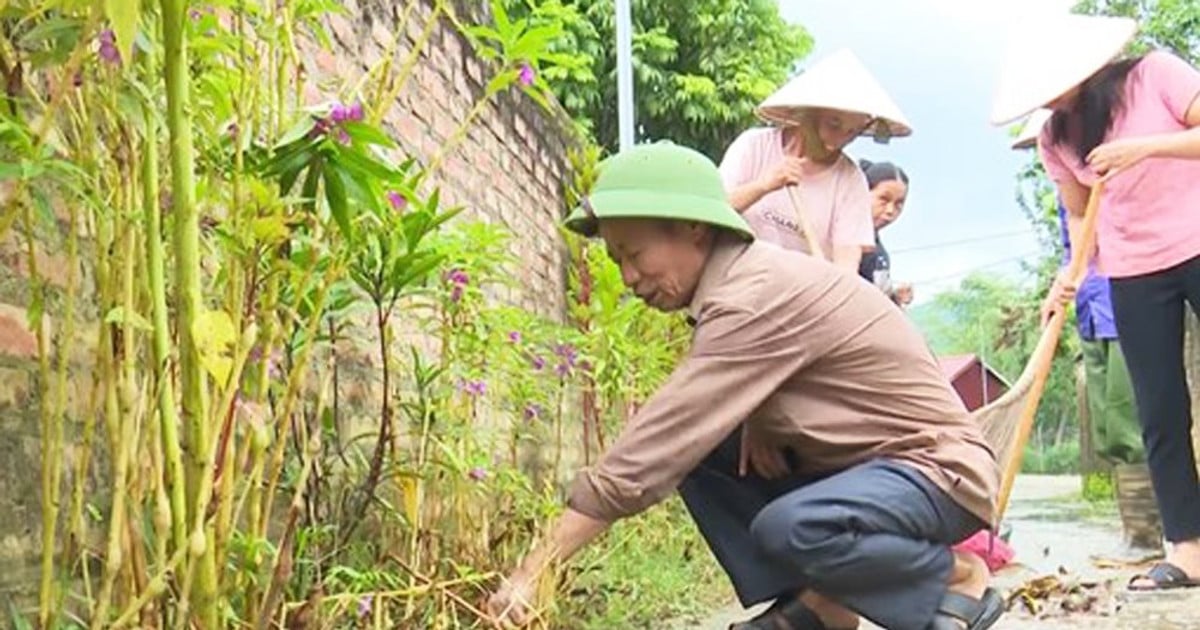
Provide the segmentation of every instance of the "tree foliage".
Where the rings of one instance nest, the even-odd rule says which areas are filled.
[[[735,136],[754,122],[753,108],[790,76],[797,63],[812,50],[812,38],[801,26],[787,24],[779,14],[777,3],[770,0],[697,0],[690,2],[661,2],[650,0],[632,0],[634,83],[636,134],[639,140],[667,139],[697,149],[717,160]],[[513,15],[532,15],[537,19],[565,23],[568,31],[553,46],[557,52],[576,56],[580,63],[563,65],[545,72],[559,100],[577,121],[584,125],[608,153],[616,151],[618,143],[615,12],[613,0],[504,0]]]
[[[1157,48],[1168,49],[1193,63],[1200,61],[1200,3],[1195,0],[1083,0],[1076,5],[1076,12],[1089,14],[1133,17],[1139,20],[1140,29],[1133,47],[1135,52],[1144,52]]]

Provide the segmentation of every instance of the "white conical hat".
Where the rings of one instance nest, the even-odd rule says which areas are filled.
[[[1012,35],[1001,71],[999,86],[993,104],[991,123],[998,126],[1012,122],[1047,104],[1087,79],[1116,57],[1137,32],[1137,21],[1126,18],[1061,14],[1042,18],[1022,27]]]
[[[1039,109],[1030,114],[1012,145],[1013,150],[1020,150],[1032,148],[1037,145],[1037,141],[1043,127],[1049,120],[1053,114],[1052,110],[1044,109]]]
[[[780,88],[759,105],[756,112],[765,121],[778,124],[795,124],[799,115],[806,110],[821,108],[864,114],[882,120],[892,136],[906,136],[912,133],[911,126],[894,101],[849,49],[841,49],[818,62]],[[864,133],[871,134],[875,129],[869,128]]]

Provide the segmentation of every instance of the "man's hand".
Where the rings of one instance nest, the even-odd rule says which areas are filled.
[[[505,627],[519,627],[528,624],[532,619],[532,603],[535,590],[534,578],[519,569],[504,580],[499,588],[489,599],[486,606],[488,615],[495,621]]]
[[[609,523],[590,517],[568,507],[552,527],[547,540],[530,552],[515,571],[504,581],[490,598],[486,605],[488,616],[505,627],[517,627],[530,623],[536,615],[532,605],[538,580],[553,562],[566,562],[581,548],[608,529]]]
[[[914,296],[913,286],[908,283],[904,283],[897,286],[893,293],[893,298],[896,304],[903,307],[907,306],[912,303]]]

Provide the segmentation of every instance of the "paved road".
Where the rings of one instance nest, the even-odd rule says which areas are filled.
[[[1067,578],[1101,584],[1087,591],[1095,596],[1101,613],[1075,613],[1039,619],[1020,609],[1011,612],[993,628],[997,630],[1171,630],[1200,629],[1200,591],[1140,595],[1128,594],[1122,587],[1135,569],[1128,567],[1098,568],[1096,558],[1131,559],[1121,539],[1118,518],[1114,510],[1087,504],[1079,498],[1080,483],[1078,477],[1040,476],[1023,476],[1017,479],[1007,521],[1012,527],[1011,542],[1016,552],[1015,566],[1007,568],[995,577],[994,585],[1007,592],[1035,577],[1065,571]],[[730,623],[754,615],[734,604],[701,623],[680,623],[676,630],[725,630]],[[875,629],[873,625],[863,623],[862,630]]]

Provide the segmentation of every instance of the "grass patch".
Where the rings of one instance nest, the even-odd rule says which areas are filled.
[[[618,523],[603,541],[583,553],[576,565],[580,571],[563,594],[561,628],[573,630],[610,630],[616,628],[664,628],[673,620],[700,619],[731,600],[733,594],[727,580],[689,516],[681,500],[678,496],[634,519]]]

